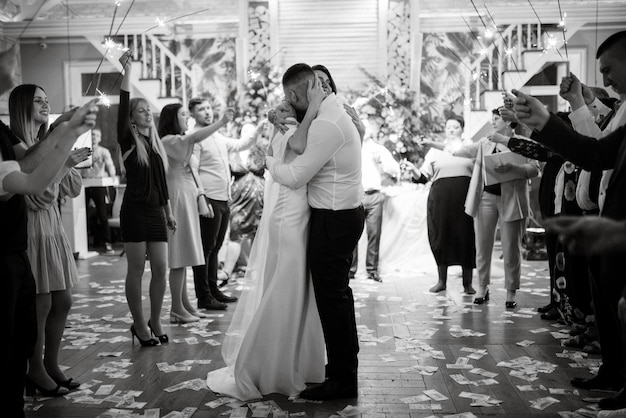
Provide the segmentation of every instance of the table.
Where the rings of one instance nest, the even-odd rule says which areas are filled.
[[[379,272],[384,275],[391,273],[395,275],[429,275],[434,274],[436,279],[437,267],[429,245],[426,218],[427,212],[426,208],[428,195],[430,190],[430,184],[417,184],[405,182],[386,188],[382,191],[386,196],[383,211],[383,216],[380,247],[379,252]],[[365,229],[359,243],[358,271],[357,275],[365,275],[365,265],[367,238]]]

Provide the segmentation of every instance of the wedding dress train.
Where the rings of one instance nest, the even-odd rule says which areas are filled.
[[[305,186],[299,189],[291,189],[273,181],[268,173],[265,191],[263,212],[251,251],[244,281],[244,289],[236,308],[222,348],[222,355],[227,367],[207,373],[207,385],[212,391],[244,401],[258,399],[267,394],[278,393],[290,396],[299,394],[306,386],[305,382],[323,382],[325,377],[325,344],[309,271],[307,267],[306,250],[308,238],[309,209]],[[293,158],[293,153],[286,151],[287,140],[292,130],[277,136],[272,143],[274,155],[279,158]]]

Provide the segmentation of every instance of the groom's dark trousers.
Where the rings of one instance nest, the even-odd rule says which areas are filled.
[[[352,261],[353,251],[358,242],[363,230],[365,216],[363,206],[347,210],[311,209],[308,250],[310,267],[316,300],[324,335],[328,359],[327,377],[349,384],[356,384],[358,361],[357,355],[359,350],[353,296],[349,283],[349,271]]]

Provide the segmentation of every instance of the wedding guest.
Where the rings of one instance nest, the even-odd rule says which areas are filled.
[[[226,284],[238,260],[244,260],[248,258],[250,246],[258,228],[263,208],[263,196],[265,185],[265,170],[266,144],[257,144],[250,149],[237,153],[231,153],[231,169],[233,177],[232,190],[232,199],[230,203],[230,219],[228,231],[228,253],[224,261],[224,266],[221,271],[226,277],[221,286]],[[245,261],[240,265],[245,268]]]
[[[521,240],[525,230],[525,221],[529,211],[529,200],[528,179],[536,177],[539,171],[537,162],[527,159],[525,163],[508,163],[496,164],[494,168],[496,175],[511,174],[515,179],[491,184],[487,184],[484,172],[486,156],[499,152],[510,151],[505,146],[492,142],[486,137],[473,144],[462,147],[452,155],[475,159],[472,175],[465,204],[465,212],[474,218],[474,227],[476,238],[476,264],[478,272],[479,284],[478,296],[474,299],[474,304],[483,304],[489,300],[489,287],[491,276],[491,262],[496,229],[499,223],[504,263],[506,297],[505,306],[509,310],[518,306],[515,300],[516,290],[520,287],[521,271]],[[495,133],[510,134],[513,130],[501,117],[498,109],[492,109],[492,125]]]
[[[198,210],[197,199],[205,199],[194,177],[190,164],[194,145],[208,138],[232,119],[232,112],[228,112],[226,116],[216,123],[195,131],[190,134],[185,134],[188,128],[187,121],[189,117],[188,111],[179,103],[165,105],[160,114],[158,132],[167,155],[169,168],[166,175],[172,213],[177,223],[177,229],[168,233],[168,261],[170,268],[169,279],[172,302],[170,317],[170,323],[186,323],[195,322],[208,315],[196,310],[192,305],[187,294],[186,277],[186,266],[204,265],[204,259],[199,222],[200,216],[209,217],[208,207],[205,213],[200,214]],[[156,335],[161,343],[168,342],[167,335]]]
[[[27,394],[34,394],[36,390],[46,396],[59,396],[67,393],[67,389],[76,389],[80,384],[65,375],[58,362],[59,352],[68,314],[72,304],[71,288],[78,282],[78,275],[72,249],[64,229],[57,199],[78,197],[82,185],[80,173],[72,167],[89,157],[90,150],[86,148],[73,151],[55,180],[44,192],[37,195],[27,195],[25,199],[28,219],[27,228],[28,245],[27,252],[36,285],[36,312],[38,333],[34,352],[29,360],[26,388]],[[20,142],[19,147],[26,152],[45,136],[48,126],[49,107],[46,93],[39,85],[23,84],[13,89],[9,97],[9,108],[11,129]]]
[[[491,141],[504,145],[513,152],[538,161],[542,163],[538,195],[538,202],[542,221],[555,216],[555,187],[557,176],[565,160],[558,154],[553,152],[546,147],[529,139],[517,137],[508,137],[494,132],[490,137]],[[542,319],[551,319],[554,314],[558,316],[556,296],[556,260],[558,243],[555,235],[546,231],[545,242],[550,280],[550,302],[538,308]],[[512,124],[519,124],[514,112],[506,107],[499,110],[503,119]],[[510,96],[505,98],[505,103],[512,103]],[[520,130],[525,129],[521,125]]]
[[[432,181],[427,204],[428,241],[437,265],[438,281],[430,290],[433,294],[447,289],[448,267],[458,265],[462,268],[464,294],[472,295],[476,293],[472,285],[472,272],[476,264],[476,253],[473,217],[466,215],[464,205],[474,165],[472,159],[454,156],[453,152],[473,142],[463,139],[464,118],[453,114],[446,121],[446,139],[442,142],[424,141],[424,144],[433,146],[426,154],[423,165],[418,169],[411,161],[402,161],[403,170],[409,172],[415,182]]]
[[[92,200],[95,207],[96,216],[95,222],[90,223],[92,232],[94,239],[94,246],[98,246],[104,243],[104,250],[106,254],[113,254],[111,235],[108,220],[108,205],[112,203],[115,197],[110,188],[105,186],[85,187],[85,196],[86,206],[87,208]],[[95,128],[91,130],[92,153],[92,166],[89,168],[81,169],[80,172],[83,178],[93,178],[116,177],[116,171],[110,152],[107,148],[100,145],[102,133],[100,129]]]
[[[40,195],[52,183],[68,159],[70,150],[78,136],[95,125],[97,109],[92,101],[85,105],[48,135],[47,139],[34,145],[27,156],[17,163],[14,148],[21,141],[0,121],[0,228],[2,235],[0,242],[0,275],[3,281],[3,290],[0,302],[5,334],[9,343],[2,344],[0,350],[0,362],[8,385],[0,396],[5,414],[12,417],[24,418],[24,391],[27,373],[27,361],[34,353],[37,337],[36,286],[27,255],[27,208],[23,194]],[[17,60],[17,47],[0,53],[0,95],[12,88]],[[57,394],[65,391],[55,387]]]
[[[217,282],[217,277],[219,265],[218,255],[227,231],[230,217],[231,185],[231,176],[228,158],[228,152],[237,152],[252,147],[257,140],[257,133],[251,125],[244,125],[240,139],[229,138],[218,132],[214,133],[211,140],[199,142],[194,148],[194,154],[198,162],[199,181],[207,197],[214,214],[212,218],[200,217],[200,224],[202,241],[205,258],[205,264],[193,267],[194,281],[196,296],[198,300],[197,305],[199,309],[222,310],[227,308],[226,303],[237,302],[237,297],[224,294],[219,288]],[[213,121],[213,110],[207,98],[192,98],[189,103],[189,110],[195,121],[195,130],[211,125]]]
[[[361,149],[362,171],[362,183],[364,194],[362,203],[365,211],[365,229],[367,236],[366,264],[367,278],[379,282],[383,282],[378,270],[380,241],[383,221],[383,209],[385,198],[382,188],[384,178],[396,180],[400,177],[400,166],[386,147],[378,142],[380,129],[382,122],[381,117],[375,113],[369,113],[365,122],[366,130]],[[353,259],[349,274],[352,279],[355,275],[358,267],[358,244],[353,253]],[[369,106],[370,111],[375,111],[374,107]]]
[[[517,96],[515,107],[517,118],[536,130],[532,138],[554,149],[589,171],[593,169],[613,169],[600,214],[616,220],[623,220],[625,212],[623,194],[624,182],[620,172],[623,168],[624,155],[623,140],[625,134],[624,125],[598,140],[574,132],[538,105],[538,100],[519,92],[513,91]],[[620,325],[616,310],[619,297],[625,290],[624,254],[601,254],[590,259],[591,283],[592,296],[601,349],[602,364],[596,376],[587,379],[575,378],[571,383],[576,387],[587,389],[621,389],[617,396],[602,399],[598,405],[603,409],[618,409],[626,407],[626,393],[624,389],[626,370],[624,331]],[[623,93],[626,82],[626,30],[612,35],[601,44],[596,54],[605,86],[610,86],[619,94]]]
[[[550,305],[540,308],[541,319],[552,320],[560,319],[569,324],[576,323],[582,325],[591,313],[591,308],[588,293],[588,281],[586,261],[584,257],[572,254],[559,242],[553,234],[546,233],[546,247],[551,280],[550,285],[551,301]],[[510,137],[499,134],[491,134],[490,139],[494,142],[505,145],[512,151],[532,159],[546,162],[543,169],[539,187],[539,205],[543,220],[554,216],[577,215],[582,213],[576,201],[575,191],[580,169],[573,164],[544,146],[526,138]],[[500,109],[501,116],[508,122],[518,123],[513,111],[506,109]],[[558,116],[569,124],[568,113],[559,111]],[[581,336],[575,340],[582,340]],[[587,344],[582,344],[582,348]]]
[[[616,220],[623,220],[626,210],[623,190],[626,185],[621,174],[623,169],[624,155],[623,139],[626,134],[626,128],[622,126],[599,140],[576,133],[546,110],[537,99],[515,90],[515,111],[519,120],[534,129],[532,138],[548,146],[587,170],[600,169],[614,169],[600,215]],[[626,393],[624,389],[626,370],[624,331],[620,325],[617,309],[620,297],[624,295],[625,287],[624,253],[598,255],[590,258],[592,291],[592,296],[601,349],[602,363],[596,376],[586,379],[575,378],[571,385],[585,389],[622,389],[616,396],[600,399],[599,406],[603,409],[618,409],[626,407]],[[623,70],[626,59],[626,30],[608,37],[598,48],[597,56],[605,86],[611,86],[620,93],[626,84],[626,74]]]
[[[150,335],[165,336],[161,323],[161,313],[164,295],[167,285],[166,280],[168,249],[168,230],[176,231],[176,221],[172,214],[166,180],[168,162],[165,150],[158,136],[149,104],[145,99],[138,97],[129,100],[130,82],[132,65],[129,55],[125,54],[120,60],[124,68],[124,73],[121,84],[118,123],[118,140],[126,173],[127,186],[122,203],[120,218],[121,233],[128,266],[125,285],[127,302],[133,319],[130,329],[133,340],[137,337],[142,347],[152,347],[160,343]],[[149,319],[146,323],[142,306],[142,279],[147,255],[149,259],[151,275],[149,295],[150,299],[150,312]]]

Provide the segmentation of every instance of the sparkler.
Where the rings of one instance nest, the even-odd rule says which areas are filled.
[[[552,49],[556,50],[562,60],[563,58],[560,51],[557,47],[556,49],[557,43],[555,40],[556,38],[550,34],[546,32],[547,37],[548,39],[548,43],[550,46],[550,48],[544,48],[543,52],[546,53],[548,49]],[[528,0],[528,2],[539,23],[542,27],[543,28],[544,27],[544,26],[540,18],[531,2],[531,0]],[[543,29],[542,28],[542,34],[543,34]]]
[[[202,13],[210,10],[212,8],[205,8],[207,9],[198,10],[198,11],[186,14],[167,20],[161,20],[158,18],[156,19],[157,25],[151,27],[147,29],[142,33],[144,33],[148,32],[158,27],[163,27],[167,23],[181,19],[187,17]]]
[[[106,107],[108,107],[107,108],[111,106],[111,101],[109,97],[104,93],[97,88],[96,87],[96,92],[99,96],[100,103]]]
[[[504,37],[498,27],[493,16],[487,7],[485,3],[484,5],[485,9],[491,20],[496,28],[497,32],[502,40],[503,46],[506,45],[506,41],[505,41]],[[508,47],[505,51],[505,56],[508,56],[511,61],[513,64],[517,72],[521,79],[520,71],[516,63],[514,58],[512,56],[513,49]]]
[[[566,58],[569,61],[567,45],[567,41],[565,33],[566,32],[565,21],[566,14],[563,13],[561,7],[560,0],[557,0],[559,11],[560,17],[560,21],[558,26],[562,28],[563,44],[565,50]]]

